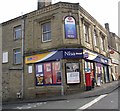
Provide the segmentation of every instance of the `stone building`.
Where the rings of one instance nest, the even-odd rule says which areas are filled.
[[[109,55],[108,56],[110,57],[111,61],[111,66],[110,64],[111,68],[110,66],[111,70],[111,73],[113,80],[118,80],[118,78],[120,75],[120,37],[118,37],[115,33],[111,32],[110,31],[108,22],[107,24],[106,22],[105,26],[108,32],[108,41]]]
[[[51,96],[68,94],[70,93],[83,91],[87,89],[91,89],[92,85],[91,78],[95,79],[98,86],[102,83],[110,82],[110,76],[109,76],[107,52],[108,48],[107,35],[106,29],[101,26],[98,21],[94,18],[84,9],[77,3],[71,3],[59,2],[55,4],[51,4],[51,3],[47,6],[41,7],[34,11],[6,22],[2,23],[3,33],[2,37],[3,49],[3,100],[7,101],[7,100],[19,98],[26,98],[28,99],[38,97],[47,97]]]
[[[0,23],[0,93],[1,91],[0,96],[0,101],[2,101],[2,25]],[[2,105],[2,104],[1,102],[0,105],[1,107]],[[0,109],[1,111],[2,109],[2,107]]]

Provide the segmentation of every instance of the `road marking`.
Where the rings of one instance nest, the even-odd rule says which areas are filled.
[[[18,110],[24,109],[28,109],[35,108],[36,107],[44,104],[44,105],[48,103],[46,102],[42,102],[44,103],[41,102],[39,103],[29,103],[20,107],[13,108],[16,109],[20,109]]]
[[[86,109],[94,104],[106,96],[108,95],[106,94],[104,95],[102,95],[98,97],[92,101],[77,109]]]
[[[21,110],[23,108],[21,107],[17,107],[17,109]],[[15,109],[16,109],[16,108],[15,107]]]

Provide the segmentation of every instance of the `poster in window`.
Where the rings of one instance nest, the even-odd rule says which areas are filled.
[[[81,83],[80,82],[80,74],[79,67],[79,63],[66,63],[66,68],[67,80],[67,84]]]
[[[54,62],[52,63],[53,75],[53,84],[60,84],[61,82],[61,75],[60,66],[60,62]]]
[[[41,64],[36,64],[36,73],[42,73],[43,71],[43,65]]]
[[[44,84],[52,84],[53,80],[52,79],[52,63],[50,62],[48,63],[44,63]]]
[[[64,21],[65,31],[65,38],[69,39],[70,38],[74,39],[77,38],[76,29],[76,25],[75,20],[72,16],[69,16],[65,17],[65,23]]]
[[[43,85],[43,74],[36,74],[36,84],[39,85]]]
[[[32,66],[30,66],[32,65],[28,66],[28,73],[31,74],[32,72]]]
[[[3,63],[7,63],[8,61],[8,52],[3,52]]]
[[[36,64],[36,84],[37,86],[45,84],[44,83],[44,79],[42,78],[44,78],[43,65],[44,64]]]

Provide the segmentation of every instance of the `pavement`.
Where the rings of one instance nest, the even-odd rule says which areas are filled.
[[[41,98],[43,99],[39,98],[38,98],[30,100],[22,100],[7,102],[2,103],[4,104],[12,104],[27,103],[32,103],[39,102],[54,101],[66,100],[75,99],[86,98],[98,96],[104,94],[108,94],[112,92],[117,89],[120,85],[120,81],[111,81],[113,82],[103,84],[99,87],[96,87],[91,90],[82,92],[80,92],[73,94],[66,95],[60,96],[51,97],[47,98]]]

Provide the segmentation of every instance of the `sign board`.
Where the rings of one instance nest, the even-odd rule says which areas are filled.
[[[63,57],[66,58],[82,58],[83,56],[82,49],[66,49],[68,50],[64,50],[63,53]]]
[[[64,21],[65,31],[65,38],[68,39],[72,39],[70,38],[74,39],[77,38],[76,27],[75,19],[71,16],[67,16],[67,18],[66,16]]]

